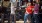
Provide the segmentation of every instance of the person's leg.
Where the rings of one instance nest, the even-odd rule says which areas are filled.
[[[29,14],[28,19],[28,23],[32,23],[32,14]]]
[[[4,14],[5,13],[1,14],[1,23],[4,23]]]
[[[35,20],[35,15],[33,14],[31,18],[32,19],[32,23],[36,23],[34,22]]]
[[[24,23],[26,23],[28,16],[28,14],[25,14],[24,19]]]
[[[12,23],[12,13],[10,16],[10,23]]]
[[[39,23],[38,15],[37,13],[35,19],[36,23]]]
[[[12,23],[14,23],[14,14],[12,17]]]
[[[12,17],[12,23],[14,20],[14,14]]]
[[[14,13],[14,23],[16,23],[16,15]]]
[[[16,23],[16,15],[14,13],[12,16],[12,23]]]
[[[39,23],[38,16],[38,14],[34,14],[35,23]]]
[[[8,14],[8,23],[10,23],[10,14]]]
[[[33,14],[33,22],[36,23],[36,19],[35,21],[36,17],[36,14]]]
[[[35,21],[34,17],[32,17],[32,23],[36,23],[33,21]]]

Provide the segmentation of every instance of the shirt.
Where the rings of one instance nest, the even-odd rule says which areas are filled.
[[[32,8],[35,8],[32,6],[28,6],[26,9],[26,13],[31,14],[32,14]]]
[[[11,3],[11,14],[15,14],[15,11],[16,9],[13,3]]]
[[[35,4],[34,9],[34,14],[38,14],[39,10],[39,5],[37,4]]]

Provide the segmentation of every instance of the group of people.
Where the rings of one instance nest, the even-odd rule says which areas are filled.
[[[39,3],[35,2],[33,2],[33,6],[31,2],[29,2],[28,1],[27,6],[25,9],[26,11],[25,12],[24,19],[24,23],[26,23],[26,22],[28,18],[28,23],[39,23],[38,17],[39,9]]]
[[[39,3],[38,2],[33,2],[33,4],[30,2],[27,3],[27,7],[25,8],[26,11],[25,11],[25,15],[24,15],[24,23],[26,23],[27,20],[28,18],[28,23],[39,23],[39,20],[38,20],[38,13],[39,13]],[[15,18],[16,18],[15,11],[16,9],[15,6],[17,3],[15,4],[15,2],[12,1],[11,3],[11,16],[10,16],[10,23],[12,23],[12,20],[14,23],[17,23],[15,22],[16,20]],[[14,16],[14,19],[13,19]],[[14,4],[15,4],[15,5]],[[13,20],[12,19],[13,19]]]

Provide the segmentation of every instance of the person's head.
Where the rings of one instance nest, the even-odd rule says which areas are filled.
[[[28,2],[28,6],[31,6],[31,2]]]
[[[36,2],[37,1],[33,1],[34,5]]]
[[[31,6],[31,3],[29,2],[28,1],[27,6]]]
[[[33,5],[35,6],[36,1],[33,1]]]
[[[41,0],[36,0],[36,3],[39,3],[40,1]]]

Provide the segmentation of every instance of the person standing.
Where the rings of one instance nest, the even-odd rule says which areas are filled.
[[[31,22],[32,10],[34,7],[35,6],[32,6],[30,2],[29,2],[26,9],[24,17],[24,23],[26,23],[27,19],[28,19],[29,22],[27,23],[31,23]]]
[[[34,10],[33,15],[33,23],[39,23],[38,17],[39,9],[39,4],[35,2]]]
[[[17,4],[16,0],[11,0],[11,12],[10,19],[10,23],[13,23],[11,22],[16,23],[16,16],[15,12]]]

